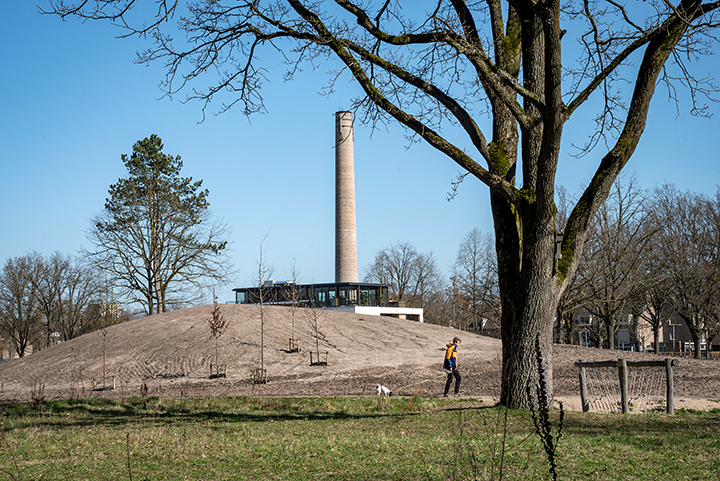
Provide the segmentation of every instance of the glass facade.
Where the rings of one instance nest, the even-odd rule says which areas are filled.
[[[268,304],[290,305],[294,304],[307,307],[320,307],[363,306],[388,306],[388,296],[389,286],[380,284],[354,283],[322,284],[307,284],[303,285],[287,282],[280,283],[268,282],[262,287],[240,288],[234,289],[236,296],[236,304],[258,304],[262,298],[263,303]]]

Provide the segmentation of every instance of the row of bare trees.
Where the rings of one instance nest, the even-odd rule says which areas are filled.
[[[225,252],[227,231],[224,224],[213,219],[209,211],[208,190],[202,188],[202,182],[181,176],[182,163],[179,156],[164,154],[162,140],[154,134],[135,143],[130,155],[120,155],[128,174],[110,186],[104,208],[92,220],[87,236],[92,247],[82,250],[82,261],[57,253],[48,258],[36,253],[6,260],[0,277],[0,326],[2,337],[9,340],[14,351],[22,357],[31,345],[36,349],[52,345],[56,341],[64,341],[121,319],[119,301],[148,315],[197,303],[211,286],[227,281],[232,271]]]
[[[569,343],[576,329],[574,313],[581,308],[586,309],[595,320],[587,326],[597,344],[614,348],[619,319],[628,319],[649,324],[653,333],[652,340],[635,339],[635,343],[650,345],[657,352],[659,348],[659,336],[663,325],[672,317],[679,317],[688,328],[695,347],[712,340],[720,331],[720,191],[713,197],[689,191],[681,191],[669,183],[650,190],[641,189],[635,178],[620,178],[615,184],[612,193],[592,221],[588,241],[576,274],[558,306],[556,335]],[[700,356],[700,349],[695,349],[696,356]]]
[[[689,192],[681,192],[671,186],[666,186],[655,195],[652,217],[655,228],[663,234],[652,244],[653,248],[649,256],[648,270],[651,274],[656,296],[668,292],[666,296],[671,311],[679,316],[689,328],[695,346],[699,346],[702,339],[708,342],[720,333],[720,189],[711,197]],[[701,350],[695,349],[695,353],[698,357]]]
[[[103,280],[99,278],[91,268],[80,259],[57,252],[48,257],[35,252],[23,256],[7,259],[0,272],[0,333],[7,343],[4,347],[8,352],[14,351],[21,358],[31,349],[40,349],[119,322],[125,318],[112,299],[112,291]]]
[[[644,259],[658,230],[647,222],[651,203],[646,192],[638,186],[636,179],[626,179],[621,177],[614,185],[608,200],[604,203],[590,223],[588,239],[576,273],[558,306],[558,331],[564,340],[570,341],[575,331],[575,312],[582,308],[588,311],[596,322],[588,326],[597,344],[613,348],[619,319],[637,310],[636,305],[646,287],[648,279]],[[559,224],[563,225],[565,221],[562,210],[559,214]]]
[[[670,183],[651,190],[643,189],[636,178],[621,176],[614,185],[609,197],[591,221],[585,250],[577,269],[557,307],[555,341],[567,343],[578,342],[578,312],[588,313],[593,321],[582,329],[589,329],[595,345],[614,349],[620,320],[647,323],[653,334],[652,339],[634,339],[633,342],[658,351],[661,328],[675,315],[686,324],[696,347],[720,334],[720,190],[712,197],[688,191],[682,192]],[[461,242],[450,276],[445,281],[432,253],[420,253],[409,243],[399,243],[378,252],[369,267],[365,281],[389,284],[391,298],[411,307],[424,307],[426,321],[482,332],[500,318],[501,308],[498,291],[494,238],[474,228]],[[562,232],[572,198],[561,189],[558,196],[558,224]]]
[[[420,307],[424,309],[424,317],[427,322],[483,331],[487,321],[497,321],[499,314],[497,267],[494,252],[494,241],[492,236],[474,228],[462,241],[449,280],[444,279],[433,253],[420,253],[409,243],[401,242],[379,251],[369,266],[365,281],[390,285],[390,299],[409,307]]]

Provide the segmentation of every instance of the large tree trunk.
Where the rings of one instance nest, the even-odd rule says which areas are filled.
[[[503,345],[503,373],[500,400],[503,405],[516,409],[535,409],[538,405],[538,390],[542,368],[546,401],[551,405],[553,397],[552,376],[552,343],[554,316],[557,306],[553,274],[554,258],[554,223],[526,220],[525,235],[521,246],[518,230],[519,224],[503,200],[493,196],[493,209],[495,216],[500,293],[502,305],[501,330]]]
[[[553,395],[552,376],[552,341],[553,305],[554,294],[550,281],[530,275],[519,282],[527,287],[517,289],[514,297],[523,296],[527,299],[519,310],[511,309],[504,309],[502,318],[503,332],[503,373],[501,399],[502,404],[511,408],[522,409],[536,409],[538,405],[538,388],[540,384],[541,367],[544,380],[544,387],[548,403],[552,402]]]

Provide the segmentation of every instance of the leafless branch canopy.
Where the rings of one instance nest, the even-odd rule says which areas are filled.
[[[516,125],[526,134],[541,127],[558,129],[597,92],[602,104],[596,111],[597,129],[591,134],[581,152],[619,136],[625,126],[639,122],[647,105],[640,91],[661,80],[672,98],[681,84],[690,90],[694,113],[703,114],[718,88],[705,76],[693,77],[689,64],[708,53],[716,40],[712,35],[718,23],[718,2],[652,0],[645,2],[596,1],[544,2],[516,1],[504,5],[501,0],[471,1],[413,1],[387,0],[379,2],[272,0],[195,0],[183,5],[176,2],[128,0],[75,1],[51,0],[45,13],[109,21],[121,28],[121,36],[151,37],[154,45],[138,55],[140,62],[164,62],[168,73],[162,86],[168,96],[186,90],[188,99],[199,99],[206,105],[221,96],[221,112],[239,104],[247,114],[265,110],[261,88],[268,79],[271,62],[279,57],[288,67],[285,78],[290,79],[304,67],[317,68],[328,56],[341,62],[326,88],[329,92],[343,72],[349,72],[364,90],[364,96],[355,99],[355,108],[364,112],[366,120],[377,122],[393,118],[451,158],[464,170],[517,204],[519,192],[505,173],[515,165],[499,165],[498,155],[481,125],[487,109],[506,109]],[[635,65],[643,53],[647,59],[657,51],[667,51],[676,68]],[[543,81],[536,85],[534,58],[538,47],[544,48]],[[544,23],[534,31],[525,31],[523,20],[535,15]],[[634,95],[626,106],[622,93],[638,72]],[[552,165],[525,165],[531,184],[536,172],[553,169]],[[560,39],[574,60],[566,65],[560,59]],[[442,123],[449,121],[454,128],[441,130]],[[667,36],[679,30],[678,38]]]

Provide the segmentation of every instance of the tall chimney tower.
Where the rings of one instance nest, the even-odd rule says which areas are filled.
[[[351,112],[341,111],[335,113],[336,127],[335,159],[336,163],[336,215],[335,256],[335,283],[358,282],[356,221],[353,144],[354,140],[353,117]]]

